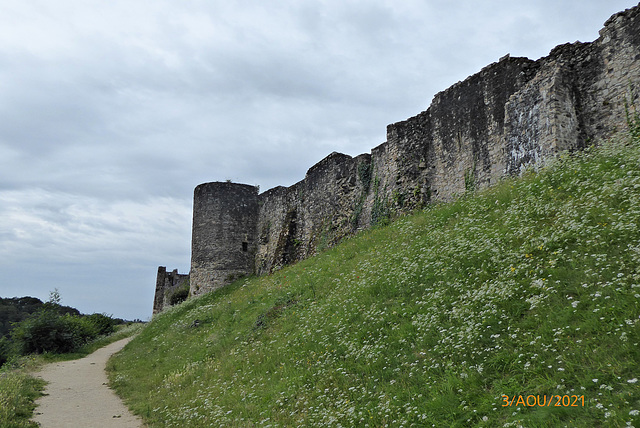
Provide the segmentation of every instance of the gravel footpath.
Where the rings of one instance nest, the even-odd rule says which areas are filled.
[[[68,428],[143,427],[141,420],[129,412],[120,399],[107,385],[108,381],[105,371],[106,363],[110,356],[122,349],[132,338],[128,338],[110,344],[79,360],[70,361],[47,364],[34,375],[49,382],[44,391],[46,395],[36,401],[37,406],[33,420],[45,428],[70,427]]]

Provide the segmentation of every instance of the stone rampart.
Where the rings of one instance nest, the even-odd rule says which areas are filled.
[[[414,209],[434,201],[448,200],[472,190],[492,185],[505,176],[517,174],[527,167],[564,151],[581,149],[593,141],[626,129],[626,106],[639,104],[640,76],[640,8],[636,7],[610,17],[594,42],[566,44],[554,48],[549,55],[536,61],[507,56],[435,96],[428,109],[413,118],[387,126],[387,141],[372,149],[371,153],[354,157],[334,152],[309,169],[304,179],[290,187],[277,187],[258,195],[254,187],[227,183],[206,183],[195,189],[191,276],[191,293],[196,294],[225,285],[239,275],[254,273],[263,274],[309,256],[362,228],[366,228],[386,218],[390,213]]]

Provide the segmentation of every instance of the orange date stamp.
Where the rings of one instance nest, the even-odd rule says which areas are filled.
[[[519,395],[510,397],[506,395],[502,395],[503,407],[515,406],[532,407],[584,407],[584,395],[526,395],[528,396]]]

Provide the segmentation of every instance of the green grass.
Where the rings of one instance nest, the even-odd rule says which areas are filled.
[[[33,413],[35,399],[40,396],[40,392],[44,387],[44,381],[32,377],[23,372],[22,371],[0,371],[0,428],[10,428],[37,427],[37,424],[29,421]]]
[[[613,427],[640,425],[640,144],[613,140],[578,155],[565,155],[540,171],[504,182],[495,188],[395,220],[390,226],[368,230],[319,255],[267,276],[242,280],[221,290],[190,300],[159,315],[109,364],[111,381],[121,396],[151,426],[362,426]],[[505,405],[504,396],[577,396],[578,407]]]

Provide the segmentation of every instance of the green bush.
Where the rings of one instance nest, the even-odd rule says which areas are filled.
[[[115,330],[115,326],[118,322],[118,321],[105,314],[95,313],[94,314],[84,317],[95,326],[98,335],[107,335],[113,333]]]
[[[181,303],[187,299],[189,295],[189,290],[188,288],[186,289],[182,288],[177,290],[170,296],[170,305],[175,305]]]
[[[45,309],[33,315],[16,326],[12,333],[12,338],[20,354],[42,353],[46,352],[57,353],[66,353],[75,351],[81,346],[98,336],[99,332],[98,328],[90,318],[66,314],[61,316],[53,311]]]

